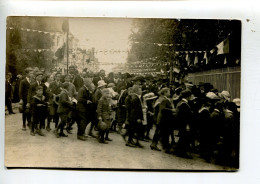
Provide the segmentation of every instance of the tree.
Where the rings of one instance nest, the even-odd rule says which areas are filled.
[[[186,19],[182,20],[172,19],[136,19],[133,24],[133,30],[129,38],[133,43],[128,56],[128,62],[129,64],[137,62],[142,63],[171,63],[172,70],[175,69],[175,76],[179,79],[183,78],[186,74],[192,70],[200,67],[200,63],[198,65],[191,63],[192,67],[189,67],[190,63],[186,62],[186,55],[185,51],[205,51],[209,52],[219,43],[225,39],[236,30],[232,28],[233,26],[239,22],[228,20],[192,20]],[[201,60],[203,60],[203,55],[197,52],[190,55],[192,62],[194,61],[195,55]],[[158,70],[162,69],[167,71],[169,69],[163,65],[155,65]],[[149,59],[157,57],[154,59]]]
[[[7,22],[7,29],[6,36],[7,40],[6,57],[6,70],[14,74],[23,73],[25,68],[30,66],[31,67],[45,68],[47,70],[53,67],[54,63],[52,63],[54,53],[51,49],[53,44],[54,36],[45,32],[46,31],[53,31],[58,30],[53,26],[48,26],[53,23],[49,19],[36,17],[8,17]],[[45,30],[49,28],[51,27],[53,30]],[[38,31],[31,31],[36,30]]]

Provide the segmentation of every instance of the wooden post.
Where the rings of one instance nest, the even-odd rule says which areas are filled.
[[[67,18],[67,33],[66,38],[67,36],[66,40],[67,50],[67,72],[68,74],[69,64],[69,43],[68,39],[69,35],[69,21]]]

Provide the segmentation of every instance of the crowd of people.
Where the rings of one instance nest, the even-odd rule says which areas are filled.
[[[229,91],[220,92],[208,83],[201,83],[197,86],[190,83],[177,83],[169,84],[169,80],[147,76],[134,76],[127,73],[111,73],[107,76],[103,69],[98,74],[85,70],[81,74],[77,71],[76,66],[70,66],[67,74],[63,74],[54,69],[49,73],[41,69],[29,67],[25,69],[25,75],[20,77],[16,84],[19,94],[19,110],[22,115],[22,128],[25,132],[29,128],[31,136],[39,135],[45,137],[44,131],[52,131],[57,138],[66,137],[72,133],[73,125],[77,123],[77,139],[85,142],[89,136],[97,138],[98,143],[106,144],[112,140],[109,136],[109,132],[117,132],[125,141],[125,146],[136,148],[144,148],[142,141],[151,142],[150,147],[152,151],[160,151],[186,158],[191,158],[195,153],[207,161],[229,166],[238,167],[239,149],[240,100],[238,98],[231,101]],[[12,114],[10,86],[11,73],[8,73],[6,79],[6,104],[10,114]],[[90,129],[87,135],[86,128],[89,124]]]

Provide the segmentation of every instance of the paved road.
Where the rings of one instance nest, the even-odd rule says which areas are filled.
[[[22,131],[21,113],[16,113],[15,115],[6,115],[5,140],[5,166],[10,167],[37,167],[74,168],[114,168],[118,169],[122,168],[135,169],[165,169],[212,170],[224,170],[228,168],[208,163],[194,155],[194,159],[187,159],[181,158],[161,152],[153,151],[149,148],[150,143],[142,142],[145,147],[143,149],[139,148],[132,148],[125,146],[124,141],[120,135],[116,133],[111,133],[110,137],[114,140],[106,145],[98,143],[95,138],[90,138],[86,141],[79,141],[76,137],[76,125],[73,126],[72,134],[65,138],[56,138],[52,132],[43,131],[47,135],[43,137],[38,135],[34,136],[31,136],[29,130]],[[52,130],[54,126],[52,122]]]

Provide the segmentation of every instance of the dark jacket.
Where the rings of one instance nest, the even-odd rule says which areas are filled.
[[[99,88],[95,91],[94,98],[94,103],[96,103],[97,104],[99,100],[102,96],[102,93],[100,89]]]
[[[67,92],[63,91],[62,91],[59,97],[59,103],[57,111],[60,114],[70,114],[68,113],[74,109],[73,103],[70,100]]]
[[[72,82],[74,85],[76,89],[76,91],[80,91],[79,90],[84,84],[83,79],[78,75],[74,75],[72,81]]]
[[[98,117],[101,117],[103,121],[107,121],[111,119],[111,107],[109,103],[108,99],[107,99],[103,97],[99,100],[97,108],[97,110]]]
[[[59,88],[63,87],[63,86],[62,82],[57,83],[59,82],[56,81],[54,81],[50,83],[49,88],[50,92],[54,95],[59,95],[61,91],[61,89]]]
[[[117,121],[120,123],[124,123],[126,119],[126,113],[127,115],[126,109],[125,100],[128,95],[128,93],[126,89],[119,97],[118,102],[117,117]]]
[[[173,115],[172,108],[173,108],[169,99],[165,98],[164,98],[159,105],[159,110],[157,118],[157,124],[164,125],[171,123],[171,122]]]
[[[179,129],[183,131],[187,131],[186,130],[187,125],[191,126],[192,114],[193,116],[192,111],[192,110],[187,102],[182,99],[177,105],[177,120]]]
[[[41,96],[43,97],[41,98],[35,95],[32,98],[31,102],[32,114],[34,114],[42,117],[45,116],[46,116],[48,104],[47,104],[45,96]],[[45,106],[38,106],[39,104],[43,105]]]
[[[5,83],[5,97],[9,99],[12,99],[13,95],[13,91],[12,84],[10,83],[11,82],[6,80]]]
[[[131,100],[127,101],[128,104],[126,104],[129,114],[128,115],[128,120],[130,124],[133,123],[137,123],[137,121],[138,119],[143,120],[143,115],[142,104],[141,100],[136,94],[132,94],[131,96]]]
[[[76,106],[76,110],[80,112],[83,112],[87,114],[90,114],[93,107],[93,98],[92,95],[88,89],[84,86],[80,88],[78,92],[78,96],[77,98],[78,102]],[[86,103],[89,101],[91,101],[92,103],[90,104]]]
[[[27,103],[27,99],[28,93],[30,87],[30,83],[28,82],[26,78],[25,78],[20,82],[19,91],[19,95],[20,99],[22,99],[24,103]]]
[[[33,97],[36,93],[36,87],[39,86],[37,82],[35,82],[31,84],[28,92],[27,98],[27,102],[30,103],[31,103],[31,101]],[[42,83],[39,85],[43,87],[43,97],[44,95],[47,101],[48,99],[47,88],[45,84],[43,83]]]

